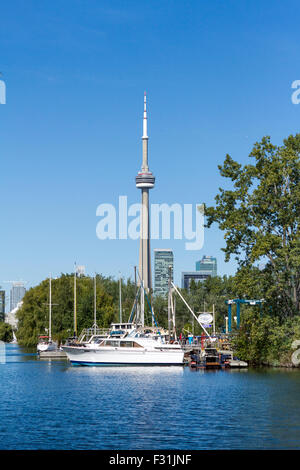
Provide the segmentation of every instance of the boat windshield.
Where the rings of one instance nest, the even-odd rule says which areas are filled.
[[[100,344],[103,340],[104,338],[105,340],[106,336],[93,336],[90,340],[89,342],[93,344]]]
[[[127,338],[136,336],[137,330],[135,327],[128,335]]]

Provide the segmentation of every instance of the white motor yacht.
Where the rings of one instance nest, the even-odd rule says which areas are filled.
[[[144,333],[142,329],[133,329],[130,333],[125,336],[117,338],[112,336],[87,343],[66,345],[62,346],[63,351],[65,351],[71,363],[75,365],[97,365],[101,366],[120,365],[147,365],[151,366],[156,365],[166,366],[173,365],[184,365],[184,351],[179,344],[172,344],[165,342],[159,334],[148,333]]]

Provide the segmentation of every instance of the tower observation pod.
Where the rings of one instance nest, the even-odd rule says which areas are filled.
[[[139,171],[136,177],[136,188],[141,189],[142,199],[140,229],[140,240],[139,263],[139,273],[144,286],[145,290],[149,291],[152,287],[151,266],[150,241],[150,228],[149,205],[149,189],[153,189],[155,182],[155,177],[149,169],[148,162],[148,145],[147,122],[147,112],[146,93],[145,91],[144,98],[143,132],[142,138],[143,154],[141,171]]]

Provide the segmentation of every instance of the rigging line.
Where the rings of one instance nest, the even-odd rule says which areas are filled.
[[[140,292],[141,287],[139,287],[138,291],[137,291],[133,306],[131,311],[129,319],[129,323],[133,321],[133,315],[136,310],[138,297]]]
[[[150,303],[146,292],[144,286],[143,288],[143,284],[139,273],[139,270],[136,271],[138,271],[138,275],[140,279],[141,283],[141,287],[142,287],[148,303],[153,319],[155,324],[158,329],[158,334],[161,335],[160,330],[159,332],[159,327],[157,323]]]

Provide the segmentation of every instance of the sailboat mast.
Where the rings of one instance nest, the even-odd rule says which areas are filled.
[[[97,324],[96,313],[96,274],[95,272],[94,281],[94,334],[96,335]]]
[[[144,328],[144,310],[145,312],[144,305],[144,299],[145,301],[144,294],[144,282],[142,279],[141,284],[141,295],[140,299],[141,303],[140,309],[140,319],[142,327]]]
[[[121,285],[122,281],[122,279],[120,276],[119,283],[119,320],[121,324],[122,322],[122,283]]]
[[[77,335],[77,318],[76,301],[76,264],[75,262],[74,275],[74,337],[78,336]]]
[[[51,279],[51,274],[50,272],[49,283],[49,342],[53,341],[52,340],[52,332],[51,328],[52,320],[52,292],[51,285],[52,277]]]

